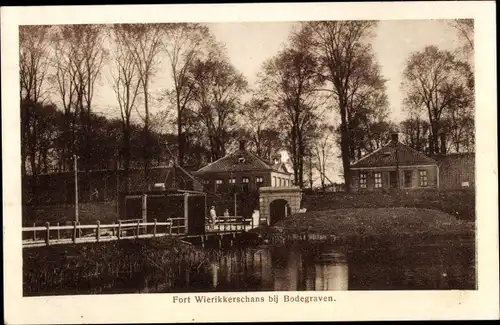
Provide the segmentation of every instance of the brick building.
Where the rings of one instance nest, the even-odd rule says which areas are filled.
[[[240,141],[240,145],[238,150],[205,166],[192,174],[203,183],[204,189],[208,192],[222,193],[230,191],[236,187],[243,192],[257,192],[260,187],[292,187],[292,175],[287,169],[280,156],[277,155],[273,157],[273,161],[267,161],[245,149],[245,141]]]
[[[475,153],[452,153],[435,157],[438,163],[440,172],[440,189],[447,190],[451,190],[465,188],[475,188]]]
[[[399,142],[397,133],[391,135],[391,141],[382,147],[366,155],[351,165],[351,188],[355,191],[372,191],[398,189],[436,189],[440,187],[440,172],[437,161],[414,149]]]

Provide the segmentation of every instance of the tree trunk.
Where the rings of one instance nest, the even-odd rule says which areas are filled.
[[[123,131],[124,139],[123,137],[124,143],[124,150],[123,154],[124,158],[124,173],[125,187],[124,185],[125,192],[129,192],[129,179],[130,161],[131,155],[130,150],[131,152],[130,137],[130,123],[131,122],[127,121],[127,125]]]
[[[350,175],[350,160],[349,158],[350,150],[349,131],[346,110],[346,106],[344,102],[340,100],[341,125],[341,152],[342,160],[344,175],[344,179],[346,192],[351,192]]]
[[[149,117],[148,96],[147,92],[148,88],[146,83],[143,88],[144,90],[145,98],[144,96],[145,112],[144,137],[143,159],[144,171],[144,189],[147,191],[149,188],[149,147],[150,143],[149,134]]]
[[[179,108],[180,104],[178,96],[177,95],[177,99],[178,115],[177,120],[178,150],[178,163],[180,166],[184,166],[184,157],[185,139],[184,134],[182,130],[183,123],[182,118],[182,112]]]

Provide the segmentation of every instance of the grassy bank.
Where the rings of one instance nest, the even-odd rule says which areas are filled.
[[[310,211],[290,216],[286,219],[276,224],[275,228],[284,231],[297,233],[306,232],[313,233],[332,234],[341,238],[352,237],[404,236],[417,235],[472,235],[474,231],[474,223],[462,220],[441,211],[428,209],[408,208],[345,208],[340,209],[321,211]]]
[[[462,190],[437,191],[433,190],[418,190],[394,192],[376,192],[354,193],[312,193],[304,195],[302,205],[309,211],[323,211],[346,208],[387,208],[400,207],[430,209],[440,210],[464,220],[475,221],[475,191],[470,189]]]
[[[27,248],[23,250],[23,287],[24,295],[77,294],[105,293],[107,286],[112,289],[113,283],[130,281],[132,286],[131,277],[137,273],[151,275],[158,274],[170,276],[174,279],[176,272],[183,268],[192,267],[194,263],[202,263],[206,260],[202,252],[198,251],[192,246],[184,244],[178,240],[162,237],[154,239],[144,239],[70,245],[56,245],[47,247]]]

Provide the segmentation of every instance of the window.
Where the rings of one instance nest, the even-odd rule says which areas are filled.
[[[203,179],[203,184],[205,188],[208,188],[209,184],[210,183],[208,179]]]
[[[261,187],[262,186],[264,181],[263,178],[264,177],[256,177],[256,181],[257,187]]]
[[[217,179],[215,183],[215,190],[216,192],[219,191],[222,184],[223,183],[222,180],[218,179]]]
[[[359,184],[360,188],[365,189],[367,188],[367,174],[363,172],[364,173],[360,173],[360,175]]]
[[[245,158],[243,157],[239,157],[238,160],[239,163],[244,163],[245,162]]]
[[[407,187],[411,187],[412,185],[412,175],[414,173],[410,170],[411,171],[404,171],[404,186]]]
[[[282,185],[282,178],[278,178],[278,186],[281,187]]]
[[[275,177],[273,177],[273,182],[272,186],[275,187],[277,186],[277,178]]]
[[[380,173],[375,173],[374,176],[375,184],[374,182],[374,187],[377,188],[382,188],[382,174]]]
[[[427,171],[425,170],[420,170],[419,173],[419,179],[420,185],[421,187],[425,187],[429,185],[428,184]]]
[[[243,193],[244,192],[248,192],[249,188],[249,178],[247,177],[243,177],[242,180],[242,185],[241,183],[242,188]]]
[[[228,182],[230,184],[235,184],[236,183],[236,179],[234,178],[230,178]]]

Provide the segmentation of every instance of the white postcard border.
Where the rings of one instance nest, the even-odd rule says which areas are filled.
[[[320,3],[218,5],[128,6],[5,7],[1,9],[2,75],[2,143],[3,181],[4,287],[5,321],[9,324],[44,324],[69,323],[230,321],[319,320],[457,319],[499,318],[498,293],[498,232],[496,106],[495,2],[472,1],[468,2]],[[18,44],[18,26],[22,24],[49,24],[190,21],[207,22],[334,20],[358,19],[451,19],[455,18],[475,18],[476,128],[477,157],[476,161],[477,209],[478,277],[479,291],[439,291],[281,292],[279,296],[333,296],[335,303],[292,303],[176,304],[172,303],[173,294],[134,294],[22,298],[21,202]],[[253,293],[238,293],[202,294],[206,296],[268,296],[274,293],[257,292]],[[176,296],[195,296],[196,293]]]

